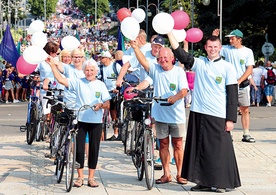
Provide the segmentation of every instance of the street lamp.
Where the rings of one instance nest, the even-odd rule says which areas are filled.
[[[217,16],[221,17],[220,18],[220,28],[219,26],[220,32],[220,38],[222,41],[222,0],[217,0]],[[202,0],[203,5],[208,6],[210,4],[210,0]]]

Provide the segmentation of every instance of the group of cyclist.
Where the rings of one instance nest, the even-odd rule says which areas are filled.
[[[172,177],[169,165],[171,156],[175,158],[177,174],[175,178],[178,184],[188,184],[188,179],[183,177],[186,170],[182,171],[182,167],[187,168],[183,165],[184,149],[183,142],[186,137],[186,119],[184,98],[187,94],[189,90],[189,86],[184,69],[180,65],[174,62],[176,53],[190,70],[194,63],[193,57],[180,52],[178,47],[172,35],[168,34],[169,39],[173,47],[175,55],[171,49],[165,46],[165,42],[163,37],[159,35],[153,36],[150,43],[147,42],[147,36],[144,30],[141,29],[136,39],[130,42],[131,48],[124,52],[118,50],[115,54],[115,60],[106,47],[98,56],[98,61],[92,59],[86,59],[85,54],[82,48],[77,48],[70,52],[65,50],[60,51],[60,45],[54,42],[48,42],[44,48],[49,55],[46,60],[38,65],[38,69],[40,73],[40,80],[43,84],[40,94],[43,105],[43,113],[47,116],[45,120],[49,120],[51,113],[51,108],[43,97],[47,95],[49,83],[56,83],[56,87],[63,89],[64,96],[63,101],[69,109],[76,111],[83,106],[88,105],[91,109],[86,109],[77,113],[78,125],[78,133],[75,141],[76,147],[76,157],[78,177],[74,183],[74,187],[81,187],[84,183],[84,173],[85,151],[88,159],[88,178],[87,183],[91,188],[100,186],[94,177],[95,170],[98,162],[98,158],[101,140],[103,140],[103,119],[104,113],[108,110],[114,123],[114,134],[108,140],[122,140],[122,131],[119,130],[118,113],[118,103],[115,98],[120,92],[120,88],[125,81],[125,75],[128,73],[134,75],[138,78],[139,83],[127,91],[134,94],[132,97],[138,96],[136,92],[153,87],[153,96],[163,98],[169,103],[169,106],[164,106],[159,102],[153,102],[151,109],[152,128],[159,146],[159,153],[163,170],[163,174],[160,178],[155,180],[155,184],[164,184],[172,181]],[[173,153],[170,155],[170,144],[172,144]],[[128,60],[124,61],[124,56],[128,56]],[[217,43],[217,39],[209,41]],[[184,45],[183,51],[188,48]],[[86,149],[86,143],[88,143],[88,149]],[[60,59],[56,58],[60,55]],[[185,57],[180,57],[185,54]]]

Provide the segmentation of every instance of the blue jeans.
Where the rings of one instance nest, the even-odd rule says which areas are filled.
[[[255,90],[254,86],[251,86],[251,90],[250,92],[252,104],[253,102],[260,103],[261,99],[261,94],[262,90],[260,86],[257,86],[258,90]]]

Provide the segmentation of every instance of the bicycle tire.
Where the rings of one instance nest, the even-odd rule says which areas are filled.
[[[74,133],[72,133],[67,146],[66,149],[67,149],[66,158],[66,179],[65,184],[66,182],[66,188],[67,192],[70,192],[72,188],[74,175],[74,171],[76,162],[76,134]]]
[[[27,141],[28,145],[31,145],[33,142],[35,138],[37,122],[36,115],[37,115],[37,111],[35,105],[33,104],[31,105],[30,116],[29,114],[30,120],[28,124],[27,122],[27,129],[26,133]]]
[[[40,141],[41,125],[40,120],[37,124],[37,131],[35,137],[37,142]]]
[[[65,163],[65,155],[64,157],[65,149],[65,143],[67,139],[67,135],[66,130],[67,132],[67,127],[65,126],[61,126],[60,129],[61,129],[60,138],[58,149],[56,160],[56,167],[57,183],[60,183],[62,179],[64,170]]]
[[[58,156],[56,159],[56,171],[57,179],[57,183],[60,183],[62,179],[63,175],[64,167],[64,157],[62,156]]]
[[[55,157],[57,152],[60,140],[61,126],[59,126],[57,122],[55,122],[54,127],[54,131],[52,135],[51,134],[50,144],[50,148],[51,156],[54,157]]]
[[[132,135],[131,137],[133,130],[134,127],[135,129],[135,121],[129,121],[127,118],[125,121],[124,133],[125,131],[124,136],[125,134],[124,139],[124,150],[125,154],[130,155],[134,148],[135,147],[131,147],[132,139]]]
[[[144,156],[145,174],[145,178],[147,186],[148,189],[151,190],[154,184],[154,143],[151,129],[146,129],[144,132],[144,148],[143,146],[144,153],[143,157]]]
[[[104,141],[106,141],[107,137],[107,130],[108,116],[108,112],[110,111],[106,110],[104,111],[103,120],[103,129],[104,137]]]
[[[140,122],[135,121],[134,126],[135,127],[133,131],[132,132],[132,138],[134,138],[135,145],[135,149],[133,151],[132,159],[135,167],[136,167],[138,179],[140,182],[143,178],[144,174],[144,169],[143,152],[143,139],[142,126],[138,123]],[[134,144],[133,142],[132,144]]]

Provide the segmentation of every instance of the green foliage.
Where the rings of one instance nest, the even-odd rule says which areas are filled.
[[[82,10],[85,15],[89,14],[94,17],[95,15],[95,1],[97,2],[97,18],[103,17],[101,16],[104,14],[109,13],[110,9],[109,6],[109,2],[108,0],[75,0],[75,5],[81,10]]]
[[[29,3],[31,7],[31,11],[30,11],[32,15],[42,18],[44,17],[44,9],[45,9],[44,5],[44,1],[46,2],[46,17],[48,18],[51,14],[55,13],[56,9],[56,5],[58,1],[58,0],[28,0],[28,4]]]

